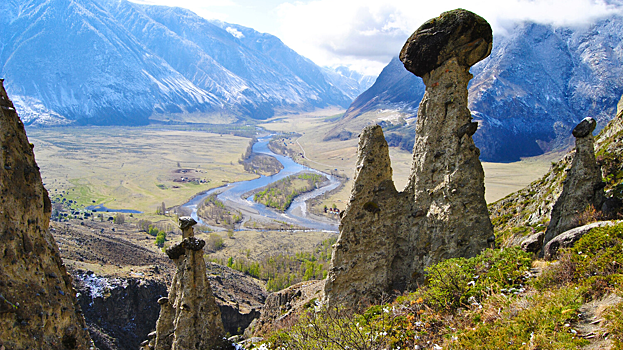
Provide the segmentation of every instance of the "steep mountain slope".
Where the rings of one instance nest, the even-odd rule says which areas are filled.
[[[493,161],[514,161],[520,157],[537,155],[566,144],[570,129],[584,117],[591,116],[597,119],[602,128],[614,114],[614,107],[623,90],[623,17],[612,16],[585,27],[571,28],[555,27],[533,23],[519,23],[505,36],[495,36],[492,55],[472,68],[473,79],[470,84],[470,108],[476,121],[480,123],[479,130],[474,136],[477,145],[482,151],[481,159]],[[422,87],[421,81],[403,69],[393,59],[376,81],[383,81],[384,90],[374,86],[355,100],[345,115],[344,120],[355,120],[363,114],[384,109],[393,109],[403,114],[406,119],[415,115],[421,97],[406,95],[406,91],[419,91]],[[340,130],[335,130],[327,136],[336,135]],[[397,96],[390,100],[385,96]]]
[[[186,119],[215,122],[231,121],[238,117],[266,118],[279,109],[299,110],[334,105],[347,106],[351,99],[327,80],[321,68],[297,54],[272,35],[258,33],[251,29],[224,23],[212,23],[184,9],[133,4],[123,0],[8,0],[1,3],[0,8],[7,15],[0,18],[0,75],[6,77],[7,88],[14,96],[26,124],[60,124],[72,121],[89,124],[145,124],[150,117],[158,119]]]
[[[150,53],[128,33],[111,20],[107,13],[90,1],[47,0],[43,1],[15,1],[3,2],[2,11],[11,15],[2,17],[2,51],[1,55],[2,75],[6,77],[7,88],[22,104],[34,99],[46,108],[66,118],[96,124],[116,123],[127,124],[144,124],[156,105],[199,106],[207,111],[219,103],[214,96],[199,89],[170,67],[164,61]],[[35,122],[32,115],[23,115],[24,123]],[[25,106],[17,105],[20,112]]]
[[[335,138],[343,138],[351,134],[351,132],[359,132],[355,129],[361,127],[355,121],[356,118],[367,112],[388,108],[400,110],[402,113],[415,116],[419,103],[424,95],[425,87],[421,79],[407,71],[400,60],[396,57],[385,67],[373,85],[355,99],[335,128],[326,135],[325,140],[329,140]],[[413,133],[409,133],[409,139],[414,139],[414,128],[411,128]]]

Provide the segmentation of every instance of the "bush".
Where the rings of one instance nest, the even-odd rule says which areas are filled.
[[[159,231],[156,238],[155,244],[160,248],[162,248],[163,247],[166,240],[166,232],[162,231]]]
[[[124,224],[125,222],[125,218],[124,214],[120,214],[122,213],[115,215],[114,220],[113,220],[115,224]]]
[[[428,305],[438,310],[455,311],[461,307],[467,306],[474,301],[479,301],[488,294],[500,292],[509,293],[517,293],[523,286],[525,275],[531,266],[531,259],[529,254],[516,247],[499,250],[487,249],[474,258],[456,258],[443,261],[426,269],[427,277],[427,285],[415,293],[424,299]]]
[[[151,225],[152,227],[152,222],[148,220],[144,220],[143,219],[139,220],[139,221],[137,225],[139,230],[139,231],[148,232],[149,229]]]
[[[219,234],[215,233],[211,233],[208,238],[207,243],[207,248],[212,251],[217,251],[223,248],[224,246],[224,241],[222,237]]]

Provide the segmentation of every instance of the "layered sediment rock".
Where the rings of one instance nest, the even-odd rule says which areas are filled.
[[[332,265],[325,287],[326,301],[331,305],[354,306],[359,303],[371,302],[387,293],[415,288],[424,281],[424,268],[447,258],[474,256],[493,242],[493,232],[484,197],[484,173],[472,137],[478,125],[471,120],[471,114],[467,107],[467,85],[472,76],[469,72],[469,67],[490,54],[492,39],[491,28],[485,20],[471,12],[460,9],[443,13],[440,17],[428,21],[411,36],[401,51],[400,57],[408,70],[422,78],[427,88],[418,112],[412,170],[409,183],[402,192],[395,191],[388,148],[379,125],[367,127],[360,136],[357,167],[351,198],[340,223],[340,235],[333,253]]]
[[[71,284],[71,280],[60,257],[58,248],[48,229],[51,211],[51,204],[42,182],[38,167],[35,162],[32,146],[28,141],[24,128],[0,80],[0,142],[1,146],[0,171],[0,322],[0,349],[88,349],[93,346]]]
[[[551,219],[546,231],[543,241],[543,247],[556,236],[575,227],[579,226],[579,216],[592,206],[594,210],[599,211],[604,201],[604,190],[605,185],[602,181],[601,169],[597,163],[595,157],[593,132],[596,126],[596,121],[592,118],[588,117],[578,124],[572,132],[576,142],[575,152],[571,166],[563,186],[563,190],[552,210]]]
[[[154,337],[148,344],[144,344],[145,348],[160,350],[212,349],[227,349],[227,343],[223,341],[224,331],[220,312],[207,279],[205,262],[203,256],[204,240],[195,239],[192,226],[197,223],[191,217],[183,217],[178,220],[183,233],[183,241],[167,249],[166,253],[176,264],[176,272],[167,298],[157,300],[161,307]]]

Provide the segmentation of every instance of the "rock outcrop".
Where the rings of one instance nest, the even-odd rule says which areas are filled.
[[[593,132],[596,126],[596,122],[593,118],[587,117],[575,127],[572,133],[576,140],[575,152],[571,166],[563,185],[563,190],[553,207],[550,221],[543,239],[543,246],[560,234],[579,225],[579,216],[591,206],[599,212],[604,201],[604,189],[605,185],[602,181],[602,173],[595,157]]]
[[[562,233],[551,240],[544,246],[544,258],[548,260],[557,258],[557,252],[561,249],[571,247],[592,229],[600,227],[607,227],[619,224],[622,221],[599,221],[571,229]]]
[[[340,236],[333,251],[332,265],[325,287],[325,297],[328,304],[352,306],[373,301],[385,293],[413,289],[425,279],[424,268],[447,258],[474,256],[493,242],[493,232],[484,197],[484,174],[479,158],[479,152],[471,138],[479,125],[471,121],[471,114],[467,107],[467,85],[471,77],[469,67],[490,54],[492,39],[491,28],[485,20],[471,12],[460,9],[443,13],[440,17],[428,21],[413,34],[402,49],[400,57],[408,70],[423,78],[426,90],[418,111],[412,169],[409,183],[402,192],[396,191],[393,181],[389,150],[380,126],[366,127],[360,136],[357,166],[351,198],[340,223]]]
[[[301,311],[314,308],[321,305],[324,295],[323,291],[326,280],[312,280],[298,283],[280,291],[270,294],[266,300],[264,307],[262,308],[260,317],[252,322],[245,332],[245,337],[250,339],[252,335],[258,336],[262,336],[272,331],[286,327],[291,324]]]
[[[205,242],[194,237],[192,226],[197,222],[189,217],[180,217],[179,226],[183,233],[183,241],[167,249],[166,253],[176,264],[176,272],[167,298],[163,297],[157,300],[161,307],[154,337],[148,344],[143,344],[145,348],[159,350],[216,349],[226,349],[228,344],[223,340],[224,332],[221,316],[206,275],[206,267],[203,255],[203,249]]]
[[[80,271],[73,273],[75,289],[79,292],[78,301],[83,311],[89,332],[96,346],[100,350],[138,349],[141,343],[155,327],[160,308],[156,300],[167,295],[167,284],[162,280],[143,278],[129,278],[98,276],[92,272]]]
[[[35,162],[32,146],[28,141],[24,127],[5,91],[2,80],[0,80],[0,142],[1,146],[0,191],[1,195],[0,216],[0,349],[88,349],[93,347],[71,284],[71,280],[60,257],[58,248],[48,229],[51,212],[51,204],[47,192],[43,186],[38,166]]]

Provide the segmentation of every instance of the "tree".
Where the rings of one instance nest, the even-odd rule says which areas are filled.
[[[124,224],[125,222],[125,218],[124,214],[118,213],[114,218],[113,222],[116,224]]]
[[[163,247],[166,240],[166,232],[162,231],[159,231],[157,236],[155,244],[160,248],[162,248]]]
[[[138,225],[139,231],[148,232],[149,229],[152,224],[152,222],[148,220],[145,220],[141,219],[140,221],[139,219]]]

